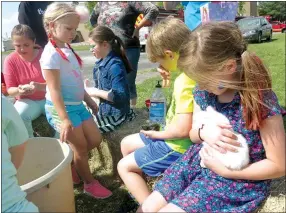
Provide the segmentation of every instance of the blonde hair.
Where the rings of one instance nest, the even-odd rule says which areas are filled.
[[[49,39],[52,44],[56,50],[64,60],[69,61],[68,57],[64,54],[60,48],[58,48],[55,42],[52,38],[52,35],[49,28],[49,23],[57,21],[67,15],[73,15],[71,14],[77,15],[79,16],[74,7],[71,6],[65,3],[57,2],[56,2],[49,5],[46,10],[43,17],[43,21],[44,27],[47,33]],[[80,66],[82,66],[82,59],[78,56],[80,55],[76,54],[72,47],[68,44],[67,43],[68,46],[72,51],[77,59]]]
[[[65,16],[64,14],[68,15],[75,14],[76,16],[76,12],[74,7],[68,4],[60,2],[57,2],[50,4],[47,8],[43,16],[43,21],[44,27],[48,35],[50,32],[49,27],[49,23],[55,21],[56,21]]]
[[[171,17],[167,17],[154,26],[151,31],[147,39],[146,47],[146,51],[149,59],[152,62],[156,62],[156,59],[160,58],[164,58],[165,54],[165,50],[169,50],[173,52],[178,52],[181,46],[186,39],[186,35],[187,37],[191,32],[187,26],[179,19]]]
[[[235,89],[239,91],[243,107],[243,116],[246,122],[246,127],[249,129],[256,129],[260,127],[262,122],[264,113],[267,106],[263,102],[263,90],[271,90],[272,85],[270,76],[268,70],[259,58],[253,53],[247,52],[247,46],[237,25],[231,22],[210,22],[201,26],[196,30],[187,38],[188,42],[180,49],[180,55],[178,63],[178,67],[184,71],[188,75],[199,83],[202,82],[206,82],[210,85],[216,86],[222,83],[225,88]],[[234,81],[225,81],[217,79],[213,76],[217,74],[224,75],[228,74],[224,72],[227,67],[227,63],[231,59],[236,60],[236,71],[234,74],[240,80]]]

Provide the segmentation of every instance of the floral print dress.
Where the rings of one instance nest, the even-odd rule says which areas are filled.
[[[174,163],[166,170],[162,179],[155,185],[155,190],[161,193],[168,203],[172,203],[178,206],[187,212],[253,212],[262,202],[268,195],[269,192],[270,180],[259,181],[241,180],[227,179],[222,177],[210,170],[205,168],[201,168],[199,152],[201,148],[201,144],[194,144],[189,149],[181,158]],[[235,131],[243,135],[246,139],[249,146],[250,158],[250,164],[266,158],[265,153],[259,131],[250,130],[246,129],[245,122],[242,116],[242,108],[240,96],[237,92],[233,101],[221,107],[217,107],[220,105],[217,100],[216,96],[205,91],[201,91],[196,88],[194,91],[194,96],[196,103],[200,106],[202,110],[206,110],[207,106],[211,106],[226,116],[230,121]],[[272,116],[281,114],[285,112],[279,105],[277,98],[273,91],[265,93],[264,103],[270,107],[264,115],[264,119]]]
[[[94,22],[100,25],[106,26],[112,29],[117,36],[121,38],[125,46],[125,48],[129,48],[140,47],[139,38],[136,37],[132,38],[133,33],[135,29],[135,25],[137,17],[142,13],[147,20],[154,22],[159,13],[158,9],[155,5],[150,2],[144,2],[114,2],[113,3],[107,2],[98,2],[95,7],[91,18],[91,22]]]

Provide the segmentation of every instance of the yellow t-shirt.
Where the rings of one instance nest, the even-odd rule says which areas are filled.
[[[166,126],[174,122],[176,122],[177,116],[177,114],[183,114],[192,113],[193,111],[194,103],[193,94],[193,90],[196,84],[196,82],[189,78],[185,73],[181,73],[175,80],[174,84],[174,88],[170,107],[166,116]],[[165,140],[166,143],[175,151],[176,151],[180,153],[184,153],[189,147],[192,143],[190,139],[186,138],[187,139],[169,139]]]

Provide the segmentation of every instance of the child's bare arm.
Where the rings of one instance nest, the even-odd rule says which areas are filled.
[[[199,130],[198,128],[192,128],[189,133],[189,136],[192,142],[195,143],[201,143],[202,141],[199,136],[198,134]],[[194,101],[194,114],[199,112],[200,110],[201,112],[201,109],[199,105]]]
[[[58,70],[43,70],[44,74],[46,78],[46,82],[48,87],[51,94],[51,98],[57,112],[59,116],[62,121],[69,118],[68,117],[67,112],[66,113],[64,102],[61,94],[60,77],[60,71]]]
[[[192,113],[188,113],[184,114],[177,114],[177,117],[176,122],[174,122],[167,126],[169,127],[163,131],[140,131],[148,137],[155,139],[172,139],[187,138],[189,137],[189,133],[192,127]]]
[[[110,95],[110,91],[106,91],[95,88],[88,88],[88,91],[87,89],[88,94],[92,97],[101,98],[108,101],[113,102],[113,100],[111,96]]]
[[[61,125],[60,135],[60,139],[62,142],[66,142],[70,131],[71,131],[72,127],[72,123],[68,116],[67,112],[66,111],[63,99],[61,92],[60,79],[60,70],[54,69],[44,69],[43,71],[46,78],[46,82],[50,92],[52,101],[59,116],[62,122]]]

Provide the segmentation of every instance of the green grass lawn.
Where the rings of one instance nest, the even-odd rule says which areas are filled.
[[[2,55],[7,55],[13,52],[15,50],[7,50],[9,51],[1,52]]]
[[[72,48],[76,51],[89,51],[91,47],[90,45],[80,45],[78,46],[73,46]]]
[[[271,42],[264,42],[261,44],[250,44],[248,49],[254,52],[258,55],[258,56],[262,58],[263,62],[266,64],[270,71],[272,77],[273,89],[277,95],[281,105],[285,107],[286,106],[285,101],[285,55],[286,57],[285,50],[285,42],[286,34],[274,34],[273,37],[273,41]]]
[[[129,205],[131,202],[127,195],[128,195],[126,188],[119,178],[116,170],[116,166],[121,157],[120,146],[120,142],[124,136],[134,133],[137,133],[148,118],[148,113],[145,107],[145,100],[150,98],[156,84],[160,77],[156,77],[147,80],[137,86],[138,96],[138,101],[137,118],[133,121],[124,125],[118,130],[116,132],[104,135],[104,139],[98,151],[97,148],[90,153],[90,158],[89,163],[94,176],[105,186],[113,191],[113,196],[104,200],[99,200],[91,198],[83,194],[82,185],[75,188],[76,209],[78,213],[87,213],[91,212],[102,213],[112,213],[117,212],[123,206]],[[269,67],[273,81],[273,88],[279,99],[280,104],[285,107],[285,34],[274,34],[272,42],[264,42],[260,44],[249,44],[249,50],[254,51],[265,63]],[[260,212],[285,212],[285,181],[283,178],[273,182],[271,195],[267,200]],[[168,102],[170,101],[172,92],[172,87],[170,88],[164,89]]]
[[[80,45],[76,46],[72,45],[73,49],[76,51],[89,51],[91,47],[90,45]],[[15,50],[9,50],[1,53],[3,54],[1,55],[7,55],[14,51]]]
[[[85,51],[90,50],[90,47],[92,46],[88,45],[80,45],[78,46],[73,46],[73,49],[76,51]],[[3,52],[2,51],[2,55],[7,55],[14,51],[15,50],[11,50]]]

